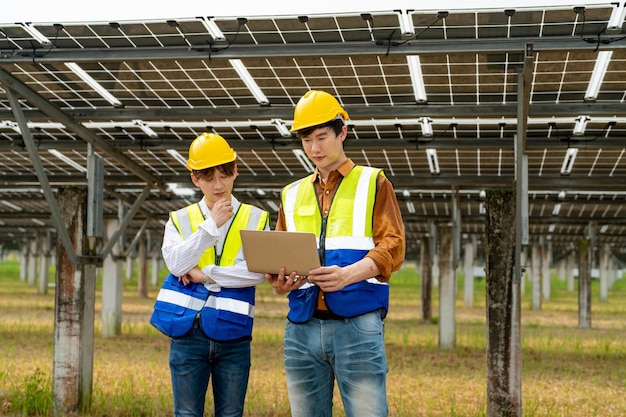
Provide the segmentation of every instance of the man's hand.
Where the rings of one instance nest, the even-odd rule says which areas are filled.
[[[211,210],[211,215],[216,224],[218,228],[222,226],[229,219],[233,216],[233,208],[232,203],[230,199],[220,199],[214,203],[213,207]]]
[[[329,266],[327,267],[321,267],[313,269],[309,272],[308,279],[320,287],[323,292],[330,292],[339,291],[349,284],[347,271],[345,269],[338,266]]]
[[[284,294],[296,289],[297,289],[305,283],[307,282],[306,277],[298,276],[296,275],[296,271],[292,271],[290,275],[286,276],[285,268],[281,268],[278,275],[270,274],[266,274],[266,279],[271,285],[275,294]]]

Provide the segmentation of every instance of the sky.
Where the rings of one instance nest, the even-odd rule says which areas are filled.
[[[511,8],[603,4],[610,5],[610,1],[587,0],[583,3],[573,3],[569,0],[440,0],[432,7],[417,0],[315,0],[311,1],[267,0],[227,0],[179,1],[113,0],[94,1],[84,0],[3,0],[0,23],[10,24],[20,22],[48,23],[93,22],[109,21],[167,19],[185,18],[201,16],[236,17],[278,15],[296,15],[321,13],[370,12],[400,9],[449,11],[454,9]]]

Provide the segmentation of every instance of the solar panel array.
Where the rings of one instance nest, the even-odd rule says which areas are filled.
[[[420,238],[436,224],[449,222],[459,207],[462,239],[480,238],[484,230],[483,190],[493,188],[512,188],[515,180],[515,138],[524,122],[528,171],[530,240],[549,242],[556,258],[570,252],[578,239],[595,229],[597,244],[607,244],[620,256],[626,235],[623,209],[626,192],[625,44],[622,28],[623,4],[608,3],[604,6],[458,10],[398,10],[312,15],[197,17],[111,22],[22,22],[0,25],[0,231],[0,243],[9,246],[55,233],[36,165],[41,165],[53,192],[67,186],[86,186],[89,154],[104,159],[104,218],[119,218],[120,203],[128,209],[146,187],[153,189],[129,226],[128,240],[143,226],[157,248],[167,213],[201,197],[186,190],[191,184],[184,162],[190,141],[205,130],[225,136],[237,150],[240,174],[234,191],[239,198],[269,210],[275,220],[281,186],[310,172],[310,164],[299,151],[298,139],[282,131],[291,125],[295,103],[308,89],[323,89],[335,95],[350,114],[347,153],[357,163],[382,167],[395,186],[405,222],[409,258],[417,255]],[[613,51],[597,99],[584,98],[599,52]],[[37,150],[37,158],[30,155],[9,97],[15,95]],[[410,72],[408,56],[419,56],[426,99],[417,98]],[[76,73],[75,63],[119,102],[113,105]],[[236,67],[239,59],[265,97],[255,97]],[[527,103],[520,102],[520,77],[527,74]],[[572,148],[578,149],[569,173],[561,172]],[[434,148],[439,171],[434,173],[428,164]],[[524,105],[528,120],[518,119]],[[578,123],[584,123],[584,132],[575,131]]]

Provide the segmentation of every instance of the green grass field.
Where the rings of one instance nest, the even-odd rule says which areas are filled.
[[[530,288],[527,283],[522,306],[522,389],[523,415],[531,417],[556,417],[626,416],[626,278],[617,281],[609,294],[609,302],[599,302],[597,280],[592,285],[592,329],[578,330],[577,293],[568,293],[564,282],[554,275],[551,300],[544,300],[541,311],[530,311]],[[438,348],[437,289],[433,291],[433,319],[431,324],[420,321],[420,280],[414,267],[408,265],[391,280],[391,308],[386,323],[386,337],[389,366],[388,389],[390,417],[447,416],[479,417],[486,415],[485,280],[476,281],[474,308],[463,308],[463,279],[459,278],[456,311],[456,347],[450,352],[440,352]],[[150,288],[150,299],[139,298],[135,279],[125,281],[122,335],[110,338],[100,336],[100,281],[96,301],[96,326],[92,407],[85,415],[97,417],[172,416],[172,407],[168,363],[169,341],[147,323],[158,288]],[[51,386],[54,314],[54,294],[38,295],[36,289],[19,280],[18,262],[11,258],[0,265],[0,416],[51,416]],[[290,416],[282,362],[282,337],[287,306],[285,297],[273,295],[268,284],[258,287],[255,327],[252,346],[253,363],[246,404],[246,416]],[[344,416],[340,398],[335,396],[336,416]],[[210,394],[207,403],[207,416],[213,415]]]

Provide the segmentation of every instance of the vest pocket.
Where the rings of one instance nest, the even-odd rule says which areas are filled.
[[[154,306],[153,311],[149,322],[156,328],[167,336],[174,337],[182,336],[188,332],[192,327],[195,316],[202,308],[208,296],[208,290],[201,284],[190,284],[186,286],[179,282],[176,277],[171,274],[165,279]]]
[[[185,313],[186,308],[182,306],[170,303],[162,302],[157,301],[154,306],[154,310],[164,313],[176,315],[181,315]]]
[[[251,317],[244,315],[235,313],[221,310],[219,310],[217,315],[219,321],[224,321],[236,324],[243,325],[247,325]]]

